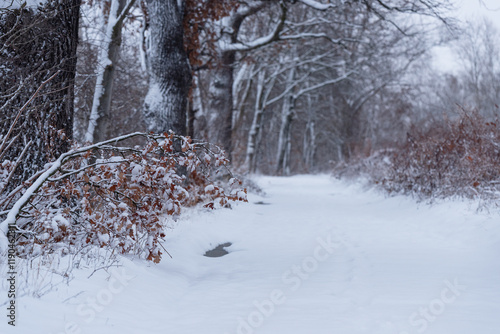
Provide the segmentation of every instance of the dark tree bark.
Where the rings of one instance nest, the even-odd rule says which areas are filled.
[[[183,21],[184,10],[177,0],[147,0],[147,6],[149,18],[149,34],[147,59],[150,78],[149,91],[146,98],[144,111],[149,130],[158,133],[171,130],[180,135],[187,135],[186,125],[187,101],[191,80],[191,72],[183,43],[184,34]]]
[[[0,150],[3,155],[0,160],[16,161],[23,152],[22,158],[11,181],[11,186],[17,185],[69,148],[73,136],[74,84],[76,65],[76,50],[78,39],[78,31],[80,0],[48,0],[41,3],[37,9],[1,10],[0,15],[0,134],[4,143],[11,145]],[[45,81],[56,73],[53,79],[46,83],[29,106],[20,116],[8,138],[9,129],[22,107]]]

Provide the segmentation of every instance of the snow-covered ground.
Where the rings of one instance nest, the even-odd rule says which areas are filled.
[[[500,225],[498,213],[477,213],[465,203],[449,202],[428,206],[403,197],[387,198],[373,191],[364,191],[358,186],[350,186],[325,176],[298,176],[290,178],[261,177],[257,181],[266,192],[266,197],[249,194],[249,203],[211,212],[190,211],[168,231],[166,246],[173,259],[166,257],[159,265],[123,258],[121,267],[98,271],[87,280],[92,270],[74,270],[75,279],[68,284],[60,284],[40,298],[24,296],[18,299],[17,327],[13,330],[7,325],[5,304],[0,327],[0,333],[87,333],[92,334],[145,333],[199,334],[267,333],[271,334],[325,333],[410,334],[414,333],[467,334],[498,334],[500,329]],[[225,242],[231,242],[228,255],[216,259],[203,256],[204,252]],[[1,291],[0,304],[7,292]]]

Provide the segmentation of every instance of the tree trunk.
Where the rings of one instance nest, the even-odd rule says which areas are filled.
[[[134,1],[129,2],[127,7],[127,0],[112,0],[105,37],[103,42],[98,60],[98,74],[94,94],[94,98],[88,128],[86,135],[85,140],[89,142],[100,142],[108,139],[108,127],[110,119],[110,111],[116,66],[119,56],[122,39],[122,27],[126,12],[128,12]]]
[[[307,97],[308,118],[306,126],[304,133],[304,139],[303,152],[304,164],[306,168],[309,172],[314,169],[314,159],[316,148],[316,133],[315,129],[316,117],[316,113],[312,102],[312,98],[309,94]]]
[[[14,187],[19,184],[69,148],[73,137],[74,83],[76,68],[76,50],[78,39],[78,31],[80,0],[48,0],[40,4],[37,9],[22,9],[0,12],[0,133],[5,143],[11,140],[9,148],[3,150],[2,160],[16,160],[25,149],[24,154],[9,187]],[[22,107],[45,81],[56,74],[39,92],[34,100],[16,122],[15,119]],[[15,123],[13,131],[8,135],[9,127]]]
[[[287,102],[284,103],[282,118],[282,125],[280,130],[279,145],[278,152],[277,175],[290,175],[290,165],[291,143],[291,129],[292,123],[294,116],[294,101],[293,97],[289,97]]]
[[[291,127],[294,116],[295,100],[294,92],[293,88],[284,98],[282,110],[282,119],[278,142],[277,165],[276,173],[279,175],[289,175],[290,171],[289,162],[290,164],[291,140]],[[292,86],[295,75],[295,69],[293,66],[289,73],[289,75],[285,89],[291,84]]]
[[[265,75],[265,71],[261,71],[258,76],[256,98],[254,115],[251,127],[249,132],[247,145],[245,166],[246,165],[249,173],[255,172],[255,158],[257,146],[257,141],[258,135],[260,131],[261,123],[262,116],[264,112],[264,95]]]
[[[209,121],[208,122],[210,137],[216,144],[221,145],[224,149],[228,158],[231,160],[232,146],[232,129],[233,107],[233,78],[235,55],[235,51],[227,51],[222,53],[218,67],[215,71],[210,88],[210,102],[208,108]]]
[[[144,114],[149,130],[158,133],[171,130],[180,135],[187,135],[186,123],[187,115],[187,100],[192,78],[188,60],[183,43],[184,32],[183,27],[183,17],[184,13],[183,2],[175,0],[147,0],[149,19],[149,28],[150,32],[148,41],[147,60],[150,77],[149,90],[145,100]]]

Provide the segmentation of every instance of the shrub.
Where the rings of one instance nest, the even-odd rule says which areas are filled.
[[[16,226],[16,249],[20,257],[29,258],[35,256],[57,253],[63,254],[75,254],[93,247],[109,249],[111,253],[134,254],[159,263],[163,252],[162,240],[165,236],[165,215],[172,216],[179,214],[181,208],[204,202],[206,207],[213,208],[226,205],[230,201],[246,201],[246,189],[238,189],[240,183],[233,177],[226,189],[220,184],[210,183],[210,174],[226,167],[228,161],[218,148],[202,143],[194,143],[188,138],[171,134],[157,135],[136,133],[82,148],[76,148],[64,154],[44,171],[23,185],[22,190],[2,195],[3,212],[8,214],[2,225],[3,232],[8,224]],[[143,137],[148,141],[141,149],[117,145],[132,137]],[[11,172],[13,164],[5,161],[0,167],[0,186]]]
[[[461,110],[460,117],[453,121],[449,120],[425,133],[420,133],[416,128],[410,133],[405,146],[398,150],[391,156],[392,166],[385,177],[378,180],[387,191],[416,195],[423,198],[436,197],[463,196],[470,198],[475,198],[479,197],[485,199],[496,197],[499,190],[500,162],[500,130],[497,122],[488,122],[476,111],[469,111]]]

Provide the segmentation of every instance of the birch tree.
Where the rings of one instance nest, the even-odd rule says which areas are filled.
[[[306,0],[290,1],[282,0],[280,1],[250,1],[242,2],[236,11],[219,22],[221,26],[218,47],[218,65],[214,71],[210,87],[210,95],[211,101],[208,107],[209,128],[215,133],[211,136],[216,143],[223,144],[226,151],[231,155],[232,147],[232,137],[234,121],[233,113],[234,109],[232,93],[234,70],[239,55],[262,47],[281,40],[303,40],[309,38],[325,38],[333,42],[338,42],[339,38],[335,39],[322,32],[312,32],[303,31],[296,34],[293,29],[288,29],[287,12],[292,4],[300,5],[300,11],[305,12],[315,11],[340,12],[353,6],[362,9],[383,21],[389,12],[408,13],[418,13],[424,15],[441,17],[442,8],[446,7],[447,1],[430,0],[394,1],[373,0],[351,1],[325,1]],[[245,26],[245,22],[250,22],[256,15],[268,15],[268,30],[260,29],[268,34],[257,33],[250,28]],[[320,21],[314,20],[299,22],[294,26],[305,25],[317,25]],[[278,8],[281,14],[277,14]]]
[[[316,83],[304,82],[304,78],[308,77],[312,71],[318,71],[318,69],[311,69],[299,79],[297,77],[297,66],[292,66],[289,71],[284,92],[278,97],[283,98],[281,116],[281,125],[278,138],[278,148],[276,158],[276,174],[290,175],[291,138],[292,130],[292,123],[296,115],[296,108],[297,100],[305,96],[310,93],[325,87],[336,84],[345,80],[351,75],[352,71],[338,73],[333,79],[331,76]],[[293,65],[297,64],[295,59]]]
[[[467,23],[465,30],[456,43],[455,48],[460,61],[464,69],[458,76],[465,89],[466,95],[462,97],[456,96],[454,103],[466,104],[478,109],[482,115],[489,119],[494,119],[498,114],[500,102],[500,62],[497,55],[500,54],[500,31],[489,21],[484,19],[479,23]]]
[[[277,79],[277,71],[271,72],[265,67],[259,71],[257,75],[256,89],[255,106],[253,118],[248,135],[246,151],[245,165],[249,173],[253,173],[256,169],[256,157],[258,149],[258,143],[261,136],[261,132],[264,113],[267,107],[267,103],[271,92]]]
[[[115,74],[122,41],[122,29],[123,23],[127,15],[134,4],[136,0],[111,0],[109,16],[103,41],[102,41],[100,53],[98,59],[98,70],[91,113],[85,139],[88,142],[99,142],[108,138],[108,128],[111,116],[110,112],[113,90]]]
[[[250,51],[267,45],[279,39],[279,34],[283,27],[286,17],[286,7],[282,1],[280,1],[280,12],[278,20],[272,29],[267,35],[256,38],[250,41],[243,41],[239,40],[240,31],[244,20],[270,6],[273,3],[264,1],[252,1],[242,5],[230,15],[221,20],[221,34],[218,46],[218,62],[214,71],[210,87],[210,102],[208,108],[209,121],[208,122],[209,129],[212,130],[212,139],[217,143],[223,145],[227,155],[230,157],[232,152],[233,106],[233,101],[234,69],[237,53]]]

